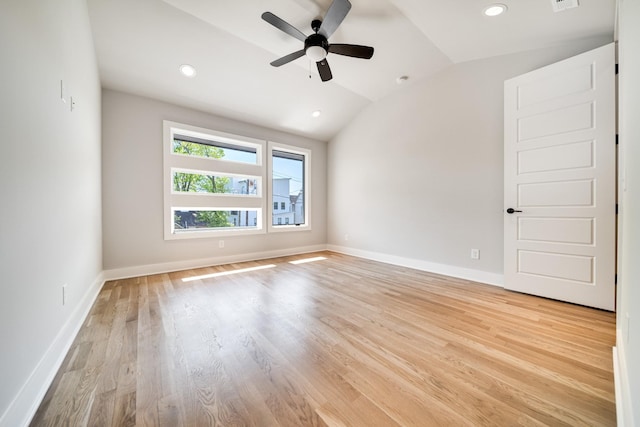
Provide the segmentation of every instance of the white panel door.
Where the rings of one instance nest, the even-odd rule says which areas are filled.
[[[615,204],[616,200],[615,169],[615,47],[611,44],[505,81],[505,171],[504,254],[505,288],[517,291],[608,310],[614,310],[615,292]]]

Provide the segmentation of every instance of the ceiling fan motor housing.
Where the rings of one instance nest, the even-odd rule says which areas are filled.
[[[315,33],[306,38],[304,51],[308,57],[316,62],[323,60],[326,56],[329,48],[329,44],[327,39],[325,36]]]

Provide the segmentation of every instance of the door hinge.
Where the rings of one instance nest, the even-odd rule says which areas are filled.
[[[619,207],[617,203],[616,202],[615,209],[615,214],[618,215],[619,209]]]
[[[616,62],[615,67],[615,74],[618,75],[619,73],[619,66]]]
[[[614,284],[616,284],[617,286],[618,280],[618,276],[616,273],[614,279]]]
[[[619,143],[619,136],[617,133],[615,136],[615,144],[618,145]]]

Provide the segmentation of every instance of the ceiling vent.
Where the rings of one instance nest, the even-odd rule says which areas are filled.
[[[578,0],[550,0],[552,5],[553,11],[556,12],[560,12],[569,9],[574,8],[579,6]]]

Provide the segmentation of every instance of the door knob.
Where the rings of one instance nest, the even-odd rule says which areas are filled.
[[[509,214],[517,213],[518,212],[523,212],[520,210],[516,210],[512,208],[509,208],[505,211]]]

